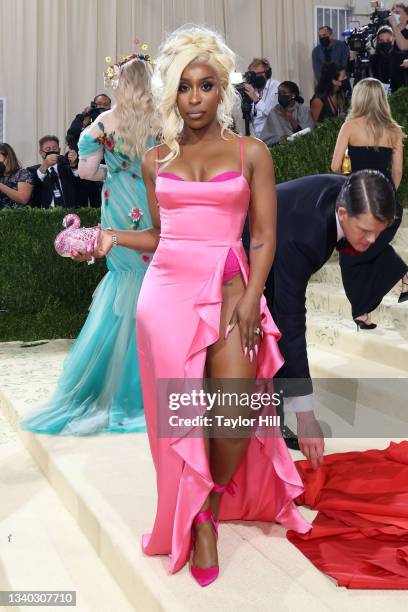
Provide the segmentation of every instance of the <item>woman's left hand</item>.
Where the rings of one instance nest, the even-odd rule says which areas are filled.
[[[238,324],[241,337],[242,348],[245,356],[252,362],[254,355],[258,355],[259,343],[261,335],[260,312],[260,298],[247,293],[246,292],[238,302],[234,310],[227,328],[226,337],[237,323]]]

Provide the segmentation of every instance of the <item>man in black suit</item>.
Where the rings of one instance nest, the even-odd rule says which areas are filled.
[[[111,98],[105,94],[97,94],[91,104],[81,112],[77,114],[71,124],[67,132],[66,139],[67,145],[78,153],[78,141],[83,130],[93,122],[98,120],[98,116],[111,108]],[[101,197],[102,183],[83,179],[79,179],[78,184],[78,199],[80,206],[88,206],[88,201],[91,207],[99,208],[101,205]]]
[[[78,208],[77,187],[79,179],[75,168],[77,157],[76,151],[70,151],[67,157],[60,155],[59,138],[53,135],[46,135],[39,140],[39,153],[42,159],[42,163],[28,168],[34,179],[34,190],[32,202],[33,206],[45,208],[60,206],[67,208]]]
[[[301,178],[277,185],[278,202],[277,215],[276,250],[273,266],[267,280],[265,291],[266,300],[275,322],[282,334],[279,347],[286,362],[275,376],[280,379],[279,387],[284,393],[285,411],[296,411],[299,441],[290,429],[282,425],[282,431],[290,448],[299,448],[316,465],[317,458],[321,459],[324,443],[321,430],[314,416],[313,389],[308,363],[306,337],[306,292],[310,277],[324,265],[336,248],[355,255],[364,252],[373,244],[384,229],[393,223],[396,209],[394,192],[390,182],[379,171],[363,170],[352,174],[349,178],[342,175],[318,175]],[[248,232],[242,237],[248,246]],[[280,414],[283,424],[283,410]]]

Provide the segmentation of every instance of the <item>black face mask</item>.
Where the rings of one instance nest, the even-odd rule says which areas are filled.
[[[292,100],[292,96],[288,95],[279,94],[278,97],[278,101],[279,105],[283,107],[283,108],[287,108]]]
[[[391,42],[381,42],[376,45],[376,50],[382,53],[384,53],[386,54],[392,51],[393,47],[393,43]]]
[[[265,87],[266,83],[266,79],[265,77],[260,75],[261,76],[256,76],[255,81],[255,88],[258,89],[262,89]]]
[[[6,171],[6,167],[4,163],[2,162],[0,162],[0,177],[4,176],[4,175]]]
[[[330,44],[330,38],[327,36],[321,36],[323,37],[319,37],[320,45],[324,48],[328,48]]]

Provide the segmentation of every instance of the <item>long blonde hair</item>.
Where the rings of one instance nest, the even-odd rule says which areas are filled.
[[[367,78],[358,82],[353,89],[350,111],[348,115],[348,120],[362,118],[366,120],[368,128],[374,136],[374,145],[378,146],[383,134],[389,132],[393,147],[401,139],[405,137],[401,127],[393,118],[386,93],[383,85],[379,80],[372,78]]]
[[[179,156],[180,152],[179,140],[184,123],[178,111],[176,102],[180,79],[185,67],[194,61],[208,62],[217,73],[219,78],[221,99],[217,111],[217,119],[221,129],[221,135],[224,139],[225,132],[232,124],[232,110],[238,96],[230,80],[230,75],[235,69],[236,60],[234,52],[227,46],[219,34],[207,28],[193,25],[187,25],[180,28],[171,33],[159,49],[159,54],[155,62],[155,70],[152,82],[153,95],[155,100],[162,141],[171,151],[162,161],[170,161]]]
[[[123,152],[131,158],[141,157],[148,147],[148,137],[151,133],[154,110],[153,99],[151,91],[151,85],[152,69],[149,63],[143,60],[134,59],[123,65],[115,92],[116,103],[115,110],[117,121],[115,132],[116,137],[121,140]]]

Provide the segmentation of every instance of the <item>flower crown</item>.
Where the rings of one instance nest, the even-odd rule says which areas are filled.
[[[145,61],[151,64],[153,63],[153,59],[149,54],[145,53],[133,53],[127,56],[121,56],[119,61],[113,65],[109,63],[113,60],[110,56],[105,57],[106,62],[110,64],[103,73],[105,88],[110,87],[114,89],[118,86],[119,77],[122,69],[125,64],[134,59]],[[148,44],[143,44],[141,47],[142,51],[146,52],[148,48]],[[140,40],[135,39],[134,43],[138,44]]]

